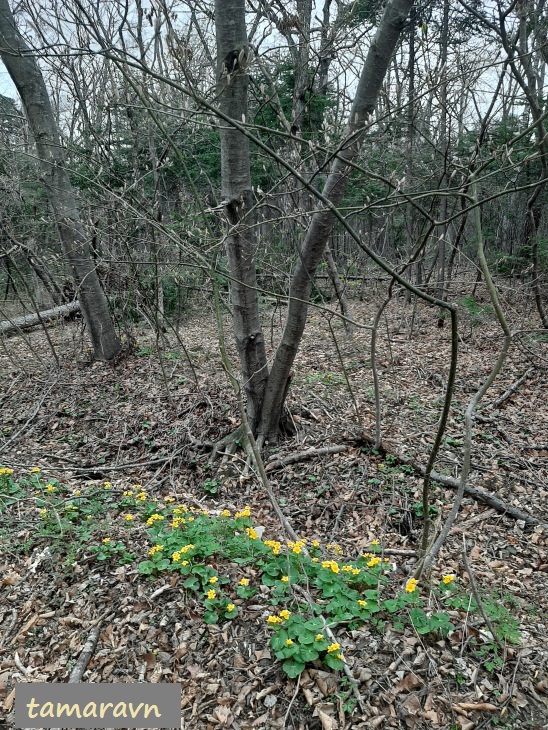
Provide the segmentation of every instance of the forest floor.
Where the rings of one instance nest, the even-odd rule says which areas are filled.
[[[298,681],[287,677],[269,645],[272,630],[265,620],[274,610],[269,586],[257,585],[253,598],[235,593],[240,578],[259,583],[254,567],[215,558],[214,569],[231,580],[224,588],[238,610],[234,619],[204,624],[202,599],[183,587],[184,577],[175,571],[143,576],[138,564],[150,558],[149,526],[130,517],[123,493],[138,484],[160,510],[173,503],[216,515],[250,506],[252,524],[264,528],[264,537],[285,543],[284,531],[241,450],[219,467],[197,443],[216,440],[239,423],[237,402],[220,364],[217,335],[210,312],[190,314],[179,330],[187,354],[169,333],[160,354],[154,334],[136,325],[134,352],[114,366],[86,363],[78,322],[3,340],[0,350],[1,403],[0,464],[15,470],[0,499],[0,723],[12,727],[15,682],[65,682],[93,627],[99,627],[99,641],[82,678],[87,682],[180,682],[183,728],[441,728],[548,728],[548,417],[547,338],[535,333],[535,312],[510,291],[506,303],[517,335],[503,371],[481,403],[475,426],[470,484],[531,515],[542,523],[531,526],[467,496],[428,582],[418,588],[425,611],[446,611],[453,626],[450,632],[419,633],[409,619],[409,609],[357,627],[345,621],[332,629],[343,650],[347,673],[311,662]],[[450,361],[449,327],[437,328],[437,311],[421,307],[414,317],[402,298],[389,306],[379,334],[378,357],[384,450],[376,451],[359,435],[374,432],[374,404],[368,328],[348,340],[335,319],[336,348],[323,311],[313,309],[296,364],[288,401],[296,432],[265,453],[271,488],[296,534],[321,543],[322,557],[352,560],[378,542],[391,567],[382,595],[388,598],[403,590],[414,566],[422,527],[420,474],[397,456],[425,465],[433,442]],[[464,308],[455,396],[447,432],[435,469],[447,476],[458,476],[462,459],[463,414],[470,397],[491,369],[503,339],[488,307],[471,299]],[[448,609],[437,587],[442,575],[453,575],[456,592],[469,597],[471,589],[464,549],[483,605]],[[433,483],[431,501],[434,522],[439,525],[452,505],[455,489]],[[57,493],[90,517],[85,521],[61,515],[60,502],[48,518],[43,505]],[[263,315],[269,355],[280,332],[280,313],[268,309]],[[352,304],[357,321],[370,324],[381,297]],[[342,446],[342,451],[279,465],[286,456],[328,446]],[[494,402],[527,371],[527,379],[499,405]],[[294,608],[299,599],[288,593],[282,607]],[[350,397],[341,365],[341,357],[354,394]]]

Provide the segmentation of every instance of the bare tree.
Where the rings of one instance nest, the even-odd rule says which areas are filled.
[[[0,55],[20,95],[35,142],[43,179],[59,233],[65,260],[71,272],[96,359],[111,360],[120,352],[121,345],[116,333],[107,302],[90,253],[89,242],[81,220],[78,204],[66,168],[57,124],[41,71],[31,50],[19,32],[7,0],[0,0]]]

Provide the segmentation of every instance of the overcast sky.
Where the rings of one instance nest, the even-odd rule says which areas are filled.
[[[14,85],[13,84],[8,73],[5,68],[2,62],[0,60],[0,94],[14,98],[18,98],[18,95]]]

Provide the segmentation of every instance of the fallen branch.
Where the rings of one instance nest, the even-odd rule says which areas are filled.
[[[491,494],[465,484],[464,489],[465,494],[494,509],[498,512],[506,515],[514,519],[524,521],[527,526],[541,526],[548,530],[548,523],[504,502]],[[431,476],[433,480],[450,487],[454,489],[458,489],[460,483],[458,479],[433,471]],[[423,477],[426,468],[413,460],[400,454],[394,453],[392,455],[401,464],[410,466]],[[370,444],[374,443],[373,437],[366,433],[361,433],[361,442],[365,441]],[[383,444],[380,448],[386,453],[390,453]]]
[[[95,650],[98,640],[100,632],[100,626],[98,625],[92,629],[77,661],[71,672],[68,683],[79,683]]]
[[[61,318],[67,318],[80,309],[80,304],[77,300],[72,302],[55,307],[51,309],[36,313],[17,317],[10,319],[0,321],[0,334],[7,334],[11,332],[23,330],[34,326]]]
[[[482,503],[493,508],[498,512],[506,515],[518,520],[524,521],[526,525],[533,526],[541,525],[548,530],[548,523],[544,522],[517,508],[507,504],[493,495],[465,484],[464,493]],[[434,471],[431,479],[454,489],[458,489],[459,485],[459,480],[445,475],[440,474]],[[423,475],[425,470],[422,466],[407,458],[397,456],[398,460],[413,467],[418,472]]]
[[[79,683],[95,650],[98,640],[100,632],[100,628],[97,624],[91,631],[79,657],[69,676],[68,683]],[[52,730],[62,730],[59,728],[55,728]]]
[[[502,403],[509,398],[512,394],[516,392],[524,381],[531,376],[536,369],[535,367],[530,367],[519,379],[498,398],[492,403],[492,408],[499,408]]]
[[[312,448],[305,451],[290,455],[282,459],[278,459],[267,464],[266,467],[266,473],[283,467],[290,464],[296,463],[323,455],[340,453],[348,450],[351,447],[343,445],[339,445],[317,448],[319,449]]]

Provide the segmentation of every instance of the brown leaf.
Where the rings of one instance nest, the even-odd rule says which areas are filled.
[[[2,580],[2,585],[9,586],[14,586],[18,584],[22,578],[17,572],[13,571],[4,576]]]
[[[423,680],[415,674],[411,673],[403,678],[393,689],[396,692],[409,692],[419,688],[423,685]]]
[[[334,706],[330,703],[325,703],[316,707],[313,715],[318,717],[322,725],[322,730],[336,730],[338,727],[338,723],[332,714],[328,714],[328,712],[334,712]]]
[[[224,725],[227,726],[233,722],[233,717],[230,708],[220,705],[213,710],[213,717],[218,721],[220,725]]]

